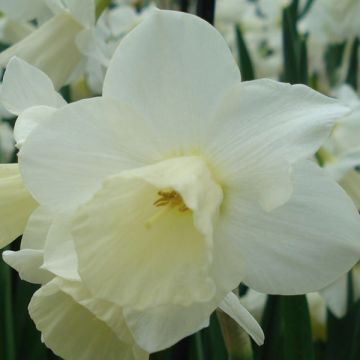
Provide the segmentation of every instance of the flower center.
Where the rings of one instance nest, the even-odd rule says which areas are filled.
[[[158,192],[159,198],[152,204],[158,208],[162,207],[162,209],[149,218],[145,223],[146,228],[151,228],[161,217],[171,210],[177,208],[179,212],[183,213],[191,210],[185,205],[185,204],[180,194],[174,190],[160,190]]]
[[[152,204],[156,206],[156,207],[160,207],[168,205],[173,208],[178,206],[178,210],[182,212],[189,210],[189,209],[185,204],[180,194],[173,190],[171,191],[159,191],[158,194],[161,197]]]

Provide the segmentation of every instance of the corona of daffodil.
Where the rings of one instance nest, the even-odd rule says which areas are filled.
[[[275,294],[299,294],[323,288],[349,270],[360,257],[360,225],[356,209],[341,188],[308,159],[324,141],[331,128],[332,120],[345,114],[349,110],[333,99],[324,96],[305,86],[284,84],[269,80],[241,82],[238,69],[225,42],[216,30],[203,20],[191,15],[167,11],[155,11],[122,40],[113,57],[106,75],[102,96],[65,105],[43,117],[23,141],[19,155],[19,167],[25,185],[39,205],[50,213],[51,226],[43,248],[44,261],[41,268],[69,281],[78,281],[91,298],[122,308],[125,322],[138,345],[149,352],[159,351],[207,325],[210,314],[219,306],[234,318],[261,344],[263,335],[232,291],[242,281],[258,291]],[[77,301],[73,291],[61,289]]]

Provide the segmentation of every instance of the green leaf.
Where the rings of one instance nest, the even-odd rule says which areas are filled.
[[[337,76],[338,70],[342,62],[345,48],[345,43],[340,43],[342,44],[337,44],[328,46],[324,55],[327,76],[331,85],[332,85],[336,84],[337,80]]]
[[[307,38],[306,36],[299,39],[300,53],[299,63],[298,65],[299,77],[298,79],[300,83],[307,85],[309,81],[308,76],[308,60],[307,45],[306,40],[307,42]]]
[[[280,296],[269,295],[266,304],[261,322],[261,326],[264,332],[265,336],[265,341],[263,346],[259,347],[253,343],[254,360],[284,360],[283,351],[282,325],[281,322],[281,301]]]
[[[238,52],[240,69],[242,77],[242,80],[246,81],[255,79],[255,74],[250,55],[248,51],[244,37],[243,37],[240,25],[235,26],[236,35]]]
[[[305,295],[299,295],[297,296],[285,296],[281,297],[281,313],[283,320],[283,336],[284,340],[283,344],[284,348],[284,360],[315,360],[314,349],[312,341],[311,327],[310,318],[307,301]]]
[[[293,15],[294,11],[292,7],[288,7],[283,10],[282,21],[282,27],[283,49],[284,71],[284,81],[293,84],[295,84],[299,82],[298,58],[298,52],[297,48],[298,44],[298,36],[297,34]]]
[[[295,296],[272,296],[268,296],[262,320],[262,325],[265,335],[265,342],[263,346],[259,348],[254,345],[255,360],[315,360],[314,349],[312,341],[310,318],[306,299],[305,295]]]
[[[207,21],[211,24],[214,24],[215,8],[215,0],[197,0],[197,5],[196,14],[200,17]]]
[[[347,309],[347,314],[342,318],[336,318],[329,310],[327,314],[327,337],[326,360],[345,359],[356,360],[360,359],[360,341],[359,343],[360,335],[360,301],[354,302],[354,298],[353,279],[352,272],[348,272]]]
[[[355,38],[353,43],[352,46],[349,65],[347,74],[346,79],[346,83],[353,87],[353,89],[357,90],[358,84],[358,73],[359,69],[358,62],[359,42],[359,38]]]
[[[13,313],[14,315],[13,302],[12,284],[11,277],[11,270],[9,266],[2,261],[0,261],[0,287],[1,291],[0,302],[0,335],[1,333],[0,342],[0,349],[1,359],[12,360],[16,360],[15,330]]]
[[[189,6],[189,0],[179,0],[179,7],[180,11],[187,12],[188,12]]]
[[[228,356],[223,337],[221,331],[219,322],[217,318],[216,313],[213,313],[210,318],[210,325],[206,328],[201,331],[203,339],[203,343],[205,355],[206,360],[228,360]]]
[[[301,19],[306,16],[306,15],[309,11],[314,2],[314,0],[307,0],[301,11],[298,16],[298,19]]]
[[[17,274],[16,287],[16,299],[15,304],[16,308],[15,315],[16,332],[18,355],[18,359],[35,360],[44,360],[48,359],[47,355],[48,351],[45,345],[41,341],[41,334],[36,328],[28,313],[28,305],[33,294],[37,290],[39,286],[28,283],[19,279]]]
[[[351,343],[350,360],[356,360],[360,359],[360,340],[359,342],[360,336],[360,301],[359,301],[354,305],[353,316],[353,330],[351,339]]]

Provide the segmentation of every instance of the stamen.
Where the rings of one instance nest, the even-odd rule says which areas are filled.
[[[152,228],[150,227],[165,214],[169,211],[175,208],[178,208],[178,211],[183,213],[190,210],[185,204],[180,194],[173,190],[166,191],[162,190],[157,193],[161,197],[152,204],[156,207],[165,207],[157,212],[146,221],[144,225],[148,228]]]

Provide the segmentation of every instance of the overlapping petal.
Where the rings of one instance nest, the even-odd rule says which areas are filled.
[[[30,315],[38,328],[42,333],[42,337],[47,346],[51,348],[55,354],[70,360],[96,360],[100,359],[117,360],[121,353],[121,359],[128,360],[147,360],[149,355],[140,349],[133,343],[120,309],[111,304],[93,300],[81,283],[67,282],[59,278],[55,279],[43,287],[34,294],[29,306]]]
[[[1,90],[1,100],[4,106],[12,113],[18,115],[25,110],[33,106],[45,105],[45,106],[57,108],[62,106],[66,103],[62,97],[55,91],[53,84],[48,76],[39,69],[16,57],[14,57],[9,62],[5,73]]]
[[[95,98],[77,102],[63,107],[54,114],[51,119],[38,128],[28,137],[19,155],[19,162],[22,174],[29,188],[37,199],[43,204],[58,211],[76,207],[82,202],[90,198],[93,193],[98,190],[102,182],[106,177],[120,172],[127,169],[144,165],[162,157],[155,147],[149,142],[148,127],[144,120],[126,105],[103,98]],[[46,148],[46,156],[43,155]]]
[[[65,279],[72,280],[79,280],[79,277],[77,269],[78,265],[77,258],[73,241],[70,231],[70,219],[66,216],[60,216],[54,217],[54,218],[49,229],[44,247],[44,252],[43,263],[41,268]]]
[[[0,208],[0,247],[3,247],[15,239],[24,232],[25,226],[28,219],[33,210],[39,205],[36,202],[27,190],[19,174],[19,168],[17,164],[2,164],[0,167],[0,194],[2,201],[2,205]]]
[[[71,15],[67,11],[56,15],[28,36],[16,44],[4,51],[0,55],[0,64],[5,67],[13,56],[17,56],[25,60],[45,72],[52,80],[56,89],[58,89],[64,85],[73,73],[81,60],[81,55],[76,46],[75,39],[77,34],[83,30],[83,26]],[[46,48],[46,52],[42,51]]]
[[[22,237],[21,245],[21,249],[17,251],[5,251],[3,254],[3,258],[5,262],[19,273],[20,278],[26,281],[39,284],[43,284],[52,279],[54,275],[42,268],[44,257],[44,249],[49,229],[53,220],[53,216],[45,209],[40,206],[33,211],[28,220]]]
[[[222,215],[217,228],[219,232],[214,236],[232,243],[233,250],[238,252],[239,258],[244,263],[245,283],[256,290],[266,293],[287,294],[299,294],[317,290],[324,287],[346,272],[358,260],[360,252],[359,234],[360,230],[357,211],[343,191],[314,164],[303,161],[294,167],[294,193],[290,200],[284,205],[270,212],[265,212],[255,203],[242,198],[241,191],[235,190],[224,205]]]
[[[324,141],[330,130],[334,119],[346,113],[348,109],[333,99],[324,96],[303,85],[296,85],[284,84],[266,79],[240,83],[233,88],[223,100],[215,116],[214,123],[209,124],[210,132],[208,140],[202,147],[212,163],[216,167],[224,182],[229,185],[237,183],[239,187],[245,188],[254,192],[265,209],[270,210],[286,202],[291,194],[292,188],[290,181],[290,165],[301,159],[311,156]]]
[[[142,114],[153,129],[158,132],[157,136],[159,144],[166,152],[173,151],[192,150],[208,127],[210,117],[225,92],[233,85],[240,81],[240,76],[238,68],[225,41],[216,30],[206,22],[194,16],[177,12],[165,11],[155,11],[153,15],[149,16],[136,28],[122,40],[112,59],[104,81],[103,96],[115,98],[129,104],[137,111]]]
[[[230,292],[224,299],[219,306],[221,310],[222,310],[238,323],[254,340],[258,345],[262,345],[264,342],[264,334],[260,326],[250,313],[246,309],[240,302],[238,298],[234,293]]]

